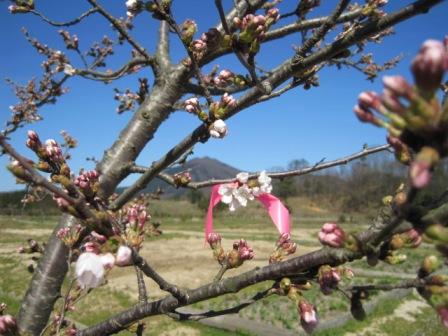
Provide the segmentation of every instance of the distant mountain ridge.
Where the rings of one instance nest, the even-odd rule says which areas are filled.
[[[213,178],[218,179],[222,179],[235,177],[240,172],[237,168],[233,167],[213,158],[207,157],[203,157],[201,158],[193,158],[182,165],[167,169],[166,172],[171,175],[182,171],[188,170],[192,178],[192,181],[196,182],[208,180]],[[183,195],[190,189],[182,188],[176,188],[159,179],[154,179],[144,190],[143,192],[154,192],[159,187],[164,190],[164,197],[174,197]]]

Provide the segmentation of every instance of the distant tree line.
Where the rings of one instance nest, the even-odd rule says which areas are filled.
[[[309,174],[302,176],[290,177],[274,182],[274,188],[275,194],[284,199],[297,196],[307,197],[315,201],[320,201],[324,200],[330,202],[344,212],[363,211],[378,206],[384,196],[392,194],[406,178],[407,170],[405,166],[397,162],[391,153],[380,153],[343,166],[320,173]],[[420,196],[422,202],[427,202],[432,196],[441,194],[448,187],[448,162],[446,161],[434,171],[434,176],[430,186]],[[304,168],[313,165],[303,159],[291,161],[287,166],[287,170]]]

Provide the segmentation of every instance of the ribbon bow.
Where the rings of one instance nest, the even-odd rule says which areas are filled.
[[[261,202],[268,212],[273,222],[280,234],[286,233],[290,233],[290,215],[288,210],[278,198],[269,193],[265,193],[255,197],[259,202]],[[219,188],[223,185],[221,184],[212,187],[210,201],[205,222],[205,238],[207,239],[208,235],[213,232],[213,208],[221,201],[222,197],[219,193]]]

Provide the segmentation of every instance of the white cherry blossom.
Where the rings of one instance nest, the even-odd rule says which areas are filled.
[[[105,268],[111,268],[114,263],[114,257],[109,253],[105,255],[98,255],[94,253],[90,252],[83,252],[79,257],[76,263],[75,270],[76,277],[79,284],[82,288],[93,288],[98,287],[102,283],[104,278]]]

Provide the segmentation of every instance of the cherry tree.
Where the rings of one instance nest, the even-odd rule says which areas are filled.
[[[440,0],[418,0],[390,13],[386,9],[387,0],[370,0],[357,3],[346,0],[337,1],[328,16],[309,19],[310,13],[321,4],[319,0],[281,1],[249,0],[213,1],[221,21],[209,29],[199,28],[193,19],[178,22],[170,0],[129,0],[123,3],[123,17],[114,17],[98,0],[87,0],[91,9],[68,22],[56,22],[39,11],[39,1],[17,0],[8,9],[18,20],[29,15],[39,16],[43,22],[58,29],[67,50],[56,50],[25,31],[26,40],[44,57],[42,77],[31,79],[24,87],[11,81],[19,102],[11,108],[11,117],[0,135],[0,144],[5,154],[12,157],[8,169],[29,188],[29,199],[35,191],[50,193],[63,215],[44,248],[33,240],[19,252],[40,253],[40,260],[16,318],[4,313],[6,307],[1,306],[0,333],[29,335],[65,333],[71,335],[110,335],[136,323],[138,334],[142,334],[144,325],[138,322],[145,317],[162,314],[184,319],[197,319],[237,312],[250,304],[271,295],[285,296],[296,305],[300,322],[305,331],[312,332],[318,323],[315,305],[306,298],[306,290],[315,282],[325,295],[331,295],[344,277],[353,277],[353,272],[343,264],[366,257],[372,267],[379,262],[398,263],[403,259],[398,250],[404,246],[418,247],[424,234],[439,252],[425,257],[417,267],[415,279],[400,284],[353,286],[345,289],[350,298],[352,315],[357,319],[365,316],[361,301],[370,290],[388,290],[396,288],[415,288],[436,310],[444,324],[448,327],[448,295],[447,276],[437,272],[448,255],[447,204],[445,194],[423,206],[414,203],[416,197],[430,182],[433,170],[448,153],[448,105],[441,95],[448,87],[441,82],[448,67],[448,41],[426,41],[412,62],[413,84],[398,76],[384,78],[384,93],[362,92],[354,111],[360,120],[386,129],[388,144],[363,150],[350,156],[304,168],[281,172],[240,173],[233,179],[192,182],[188,171],[172,175],[165,170],[174,164],[185,161],[194,145],[228,136],[226,120],[254,105],[279,97],[291,90],[309,89],[318,85],[320,71],[331,65],[353,67],[373,79],[381,71],[393,67],[398,59],[379,65],[365,50],[367,43],[378,43],[392,33],[392,27],[417,15],[435,11]],[[386,149],[393,149],[398,160],[409,167],[409,179],[383,200],[384,204],[367,230],[356,233],[344,232],[337,223],[325,223],[318,234],[322,249],[293,258],[297,246],[290,236],[287,211],[273,195],[271,180],[301,175],[336,166]],[[41,120],[40,107],[62,99],[73,76],[108,83],[148,68],[152,71],[153,83],[142,77],[135,90],[115,91],[119,114],[129,110],[133,116],[98,162],[95,170],[73,172],[63,148],[76,148],[76,141],[66,132],[63,145],[50,138],[44,142],[35,131],[29,130],[26,145],[35,155],[27,158],[13,147],[10,140],[17,129]],[[139,194],[156,177],[176,187],[197,189],[213,187],[205,238],[221,268],[215,278],[201,287],[185,289],[167,281],[140,254],[147,231],[152,230],[147,197]],[[231,277],[224,277],[226,270],[238,267],[253,258],[254,252],[246,240],[237,240],[227,252],[221,243],[221,235],[213,230],[211,219],[213,206],[220,201],[226,203],[231,211],[256,199],[268,207],[275,206],[281,215],[271,215],[281,233],[266,266]],[[103,284],[108,269],[135,266],[141,303],[82,330],[64,317],[79,295]],[[186,111],[198,119],[199,126],[157,160],[147,167],[135,165],[135,161],[166,119],[175,111]],[[266,280],[274,280],[273,286],[252,299],[224,311],[210,311],[197,315],[180,313],[177,308],[243,289]],[[299,33],[303,41],[279,65],[271,69],[261,69],[256,62],[263,44]],[[89,16],[98,16],[110,23],[116,36],[106,37],[85,50],[81,38],[69,32],[70,26],[81,25]],[[138,16],[145,16],[161,25],[153,53],[133,37],[133,21]],[[120,66],[104,71],[118,43],[128,47],[130,58]],[[143,277],[149,277],[168,293],[165,298],[153,301],[147,299]],[[233,55],[242,66],[237,69],[213,69],[206,74],[204,67],[216,64],[225,55]],[[180,62],[174,62],[169,48],[173,38],[183,43],[185,55]],[[76,283],[61,295],[62,284],[70,267],[75,269]],[[119,194],[115,193],[118,184],[131,174],[140,174],[139,178]],[[80,58],[83,67],[75,67],[68,57],[69,51]],[[56,300],[64,300],[62,312],[54,312]],[[297,17],[293,23],[284,23],[287,17]],[[278,9],[284,5],[292,10],[283,13]]]

